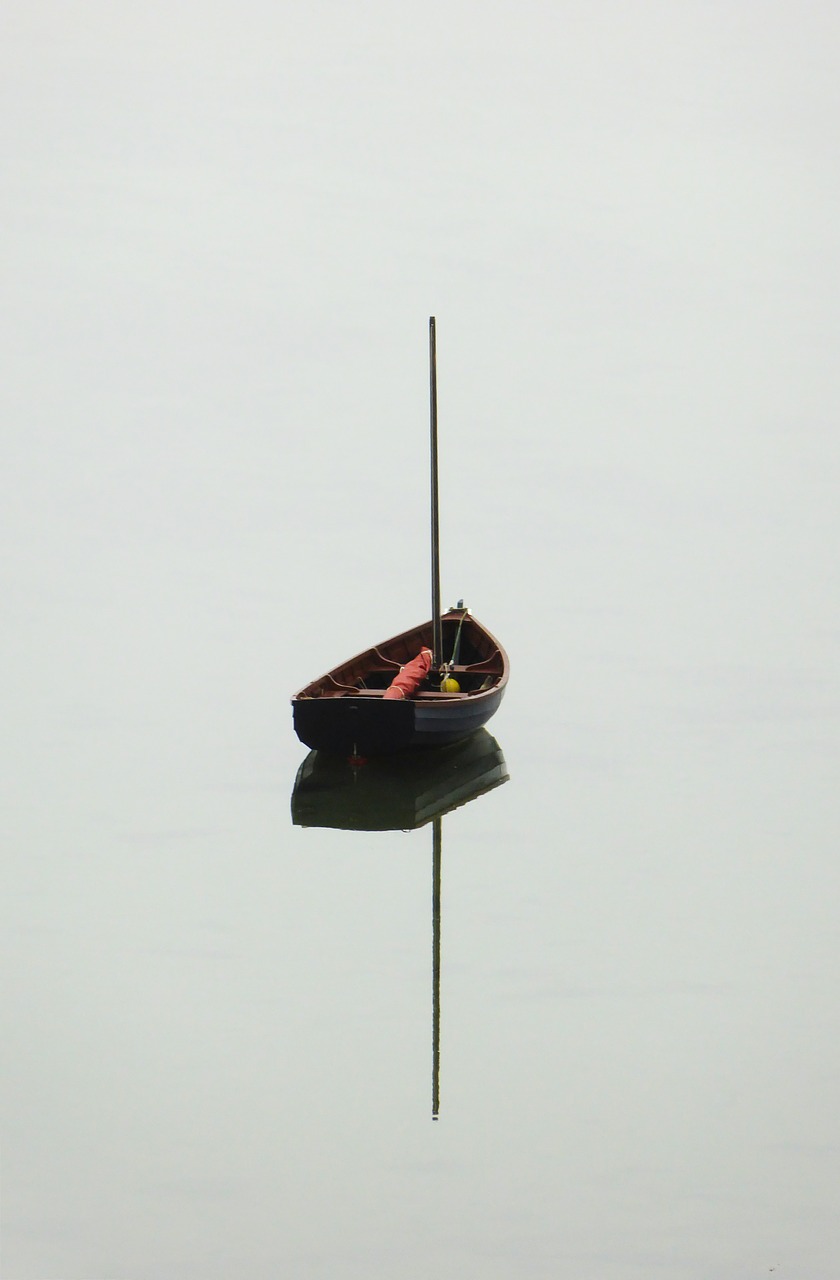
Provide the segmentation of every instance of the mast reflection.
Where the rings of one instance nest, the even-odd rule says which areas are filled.
[[[291,798],[292,822],[296,825],[360,831],[410,830],[433,824],[432,889],[432,986],[432,1119],[438,1120],[440,1105],[440,1036],[442,820],[445,814],[476,799],[506,782],[509,777],[501,747],[485,728],[449,747],[372,759],[360,767],[318,751],[311,751],[298,770]]]

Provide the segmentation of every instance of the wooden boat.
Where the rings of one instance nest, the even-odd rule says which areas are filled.
[[[451,610],[441,617],[444,653],[453,654],[456,636],[460,641],[456,659],[444,663],[445,677],[457,681],[459,692],[441,691],[439,674],[432,670],[413,694],[405,699],[386,699],[383,695],[399,670],[432,642],[432,621],[413,628],[354,657],[301,689],[292,700],[295,731],[307,746],[345,756],[368,757],[419,747],[438,747],[459,741],[485,725],[501,703],[509,675],[508,658],[498,641],[467,610]]]
[[[462,740],[484,725],[497,710],[509,679],[508,657],[495,637],[462,605],[441,614],[440,599],[435,321],[429,318],[431,408],[432,619],[360,653],[303,687],[292,699],[294,728],[300,739],[311,748],[340,755],[365,758],[420,747],[438,747]],[[415,669],[420,673],[415,681],[407,675]]]

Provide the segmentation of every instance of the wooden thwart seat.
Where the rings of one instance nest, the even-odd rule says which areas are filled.
[[[470,696],[468,692],[461,692],[455,693],[436,690],[423,690],[412,695],[406,700],[410,701],[415,699],[428,700],[455,700],[465,698]],[[349,698],[366,698],[383,699],[385,689],[354,689],[327,694],[326,696],[331,696]]]

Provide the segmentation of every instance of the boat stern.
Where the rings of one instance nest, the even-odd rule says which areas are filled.
[[[295,733],[307,746],[342,756],[369,756],[385,754],[403,749],[411,744],[414,730],[414,703],[406,700],[385,700],[381,697],[345,696],[335,698],[299,698],[292,700]]]

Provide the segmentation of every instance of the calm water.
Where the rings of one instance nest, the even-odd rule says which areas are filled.
[[[776,2],[759,14],[544,6],[488,12],[466,3],[407,16],[376,2],[362,12],[228,7],[122,15],[93,3],[66,15],[13,2],[1,53],[6,110],[2,426],[2,894],[0,898],[0,1272],[5,1280],[225,1280],[229,1277],[667,1280],[835,1279],[840,1255],[838,736],[837,439],[837,16]],[[366,832],[292,822],[292,791],[306,752],[291,732],[290,692],[342,658],[428,616],[426,324],[438,315],[444,603],[463,597],[510,651],[513,680],[491,730],[509,779],[445,814],[440,824],[439,1119],[434,1122],[434,824]],[[372,808],[389,818],[397,787]]]

